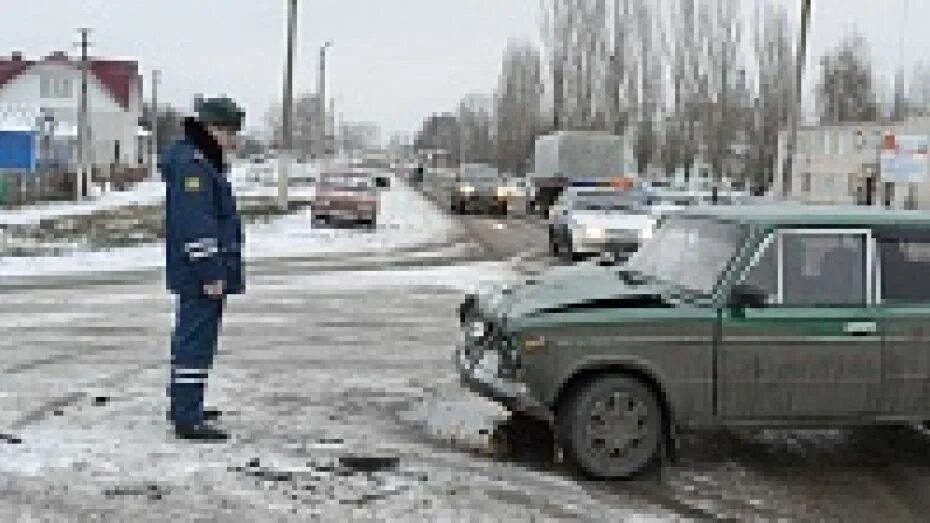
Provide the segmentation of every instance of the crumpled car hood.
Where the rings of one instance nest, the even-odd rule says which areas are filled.
[[[663,290],[661,286],[645,284],[637,285],[627,283],[620,277],[618,267],[604,267],[593,263],[564,267],[556,267],[539,276],[508,288],[499,286],[486,289],[478,295],[478,303],[484,313],[492,317],[500,317],[505,315],[509,319],[517,319],[542,313],[562,311],[609,300],[612,306],[622,306],[622,301],[627,301],[641,303],[643,298],[654,297],[658,303]]]

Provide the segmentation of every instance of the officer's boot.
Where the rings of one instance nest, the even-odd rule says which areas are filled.
[[[204,424],[189,426],[179,425],[175,427],[175,435],[180,439],[189,440],[195,442],[211,443],[218,442],[225,442],[229,437],[226,431]]]

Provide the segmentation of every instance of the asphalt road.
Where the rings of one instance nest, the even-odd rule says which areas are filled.
[[[7,290],[0,305],[0,519],[239,520],[373,519],[386,520],[515,520],[760,519],[924,521],[930,462],[927,436],[914,430],[780,431],[694,436],[684,439],[680,462],[632,481],[603,483],[581,479],[542,447],[517,453],[497,443],[508,428],[508,413],[458,387],[450,360],[456,333],[455,309],[467,287],[481,280],[513,277],[507,264],[488,260],[504,259],[539,268],[548,262],[535,241],[545,230],[534,221],[463,217],[455,244],[383,255],[376,263],[362,253],[325,261],[270,264],[251,269],[248,295],[229,299],[219,357],[210,379],[208,400],[226,411],[222,423],[234,436],[227,444],[201,446],[175,441],[164,421],[167,349],[172,303],[159,282]]]

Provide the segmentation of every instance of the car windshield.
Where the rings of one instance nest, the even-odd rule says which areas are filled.
[[[626,211],[636,209],[635,201],[629,196],[619,192],[607,191],[600,192],[580,192],[572,196],[570,200],[571,209],[582,211],[611,210],[622,210]]]
[[[467,173],[461,173],[457,178],[460,183],[487,185],[493,184],[499,182],[501,179],[499,175],[493,172],[471,172]]]
[[[624,269],[663,281],[700,294],[711,294],[720,275],[743,243],[746,233],[745,228],[740,225],[708,219],[679,218],[668,220],[656,233],[653,239],[645,243],[641,249],[632,256]]]
[[[365,190],[371,188],[371,182],[366,176],[353,176],[347,175],[345,176],[337,175],[335,176],[327,176],[321,179],[320,185],[326,188],[346,190]]]

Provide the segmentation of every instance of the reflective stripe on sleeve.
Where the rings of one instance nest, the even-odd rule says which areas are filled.
[[[184,246],[185,251],[191,259],[198,259],[207,258],[219,252],[218,242],[216,238],[203,238],[197,241],[187,242]]]
[[[173,383],[178,384],[200,385],[206,383],[206,378],[200,377],[201,378],[185,377],[177,377],[173,379]]]
[[[188,368],[176,367],[173,369],[173,373],[178,376],[201,376],[207,374],[207,370],[200,368]]]

